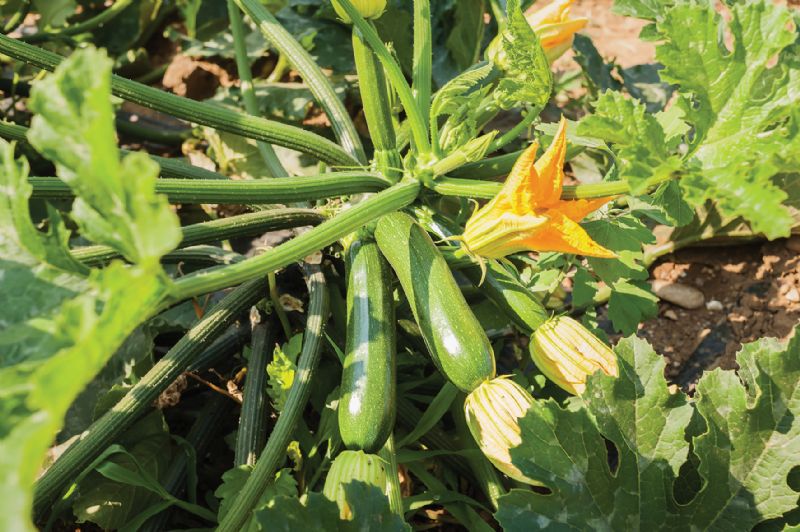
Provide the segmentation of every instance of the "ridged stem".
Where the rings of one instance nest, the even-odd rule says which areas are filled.
[[[85,468],[126,429],[148,410],[161,393],[182,373],[195,365],[205,349],[209,351],[224,348],[225,353],[230,352],[232,345],[238,346],[238,340],[232,344],[230,340],[219,340],[210,347],[206,347],[223,334],[242,312],[263,298],[266,286],[265,279],[255,279],[238,287],[227,295],[178,341],[117,404],[91,425],[37,481],[34,490],[34,515],[42,516],[75,478]]]
[[[469,179],[447,178],[443,177],[432,181],[427,185],[434,191],[445,196],[455,196],[480,199],[491,199],[501,190],[502,183]],[[588,199],[622,195],[630,193],[630,186],[627,180],[619,180],[590,184],[571,186],[567,185],[563,187],[561,199]],[[647,180],[646,189],[652,189],[663,183],[677,178],[677,175],[655,176]]]
[[[308,209],[274,209],[244,214],[190,225],[182,227],[182,233],[183,237],[179,246],[181,248],[235,238],[257,235],[269,231],[309,225],[318,225],[326,218],[316,210]],[[90,266],[97,266],[120,256],[118,252],[109,246],[101,245],[94,245],[73,249],[72,254],[76,259]]]
[[[359,228],[384,215],[407,206],[415,200],[419,192],[420,184],[416,181],[403,181],[377,194],[338,214],[320,225],[269,251],[235,264],[201,272],[184,277],[174,283],[173,300],[178,301],[227,287],[281,268],[331,244]]]
[[[306,265],[310,298],[307,313],[308,317],[304,334],[302,350],[298,359],[296,372],[283,409],[260,457],[242,489],[217,529],[217,532],[239,532],[247,522],[263,492],[274,480],[275,472],[285,459],[286,449],[295,426],[305,407],[311,391],[311,381],[318,362],[324,335],[324,329],[328,314],[328,299],[325,278],[319,265]]]
[[[378,454],[384,462],[387,475],[387,494],[389,499],[390,509],[397,515],[404,519],[402,490],[399,483],[398,466],[395,445],[394,435],[392,432],[387,439],[383,447]]]
[[[35,34],[28,36],[23,36],[22,40],[31,43],[41,42],[49,39],[84,33],[99,27],[107,23],[123,12],[124,9],[133,4],[133,0],[117,0],[116,2],[93,17],[79,23],[73,25],[41,31]]]
[[[241,12],[233,0],[227,0],[227,4],[231,33],[233,38],[235,58],[239,78],[241,84],[240,88],[246,112],[251,115],[258,116],[259,112],[258,104],[255,96],[251,66],[249,61],[245,39],[245,30]],[[272,146],[262,141],[257,141],[257,148],[264,162],[267,174],[271,177],[282,177],[288,174],[273,150]]]
[[[376,192],[386,188],[391,184],[378,173],[363,172],[340,172],[324,174],[316,176],[290,177],[274,180],[269,179],[255,180],[184,179],[164,178],[156,180],[156,193],[165,194],[171,203],[192,204],[214,203],[233,204],[268,204],[314,200],[359,193]],[[50,177],[33,177],[28,180],[33,187],[32,198],[55,199],[68,199],[73,197],[74,193],[70,187],[58,178]]]
[[[271,326],[267,323],[260,323],[253,326],[250,355],[247,366],[247,372],[242,399],[242,404],[235,447],[234,466],[246,465],[254,466],[266,440],[266,427],[268,402],[266,393],[267,375],[266,369],[272,354]]]
[[[422,116],[427,117],[430,113],[432,74],[432,38],[431,21],[430,0],[414,0],[413,11],[414,36],[413,47],[413,60],[412,89]]]
[[[383,65],[386,75],[397,94],[406,112],[411,129],[416,151],[425,154],[430,152],[430,144],[428,136],[427,117],[423,115],[411,89],[407,82],[400,66],[384,44],[374,27],[365,20],[349,0],[337,0]]]
[[[301,44],[286,31],[272,14],[257,0],[234,0],[239,7],[255,22],[259,29],[272,45],[279,50],[282,56],[286,57],[294,69],[298,71],[306,85],[325,112],[339,141],[349,155],[359,163],[366,164],[366,159],[362,145],[356,129],[347,111],[335,92],[328,79]]]
[[[195,101],[185,98],[114,75],[111,82],[113,94],[121,98],[188,121],[256,140],[260,140],[290,148],[313,156],[326,163],[336,166],[347,167],[360,166],[360,161],[354,158],[335,143],[325,138],[297,127],[253,116],[223,107]],[[56,54],[5,36],[0,34],[0,53],[42,69],[52,71],[64,59]]]
[[[398,180],[402,172],[402,159],[396,147],[396,139],[392,121],[391,107],[387,90],[387,84],[382,66],[373,51],[366,46],[358,29],[353,27],[352,40],[355,61],[359,82],[359,86],[364,113],[375,150],[374,159],[376,169],[394,181]]]

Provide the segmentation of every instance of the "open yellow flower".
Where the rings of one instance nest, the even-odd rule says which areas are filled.
[[[616,257],[614,253],[594,241],[577,222],[612,198],[561,200],[564,175],[563,167],[566,153],[566,121],[562,118],[559,129],[551,145],[539,160],[534,161],[539,144],[534,142],[517,160],[503,187],[494,199],[476,212],[467,222],[462,240],[469,253],[479,257],[498,259],[522,251],[555,251],[604,258]]]
[[[574,34],[584,28],[589,20],[585,18],[570,18],[570,10],[574,0],[554,0],[550,5],[540,9],[535,9],[535,6],[526,12],[526,19],[537,35],[548,59],[552,63],[572,46]]]

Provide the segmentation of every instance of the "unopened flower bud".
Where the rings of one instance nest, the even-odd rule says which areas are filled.
[[[340,453],[333,462],[326,478],[322,493],[326,498],[337,503],[340,513],[340,518],[344,520],[351,520],[353,516],[351,508],[346,499],[345,486],[352,481],[359,481],[378,488],[382,493],[386,493],[387,477],[382,461],[378,456],[358,451],[347,450]]]
[[[549,320],[536,330],[531,340],[530,351],[533,361],[545,376],[565,390],[573,394],[580,395],[584,391],[588,376],[599,370],[608,375],[616,377],[618,373],[616,355],[608,346],[576,320],[566,316],[559,316]]]
[[[385,10],[387,4],[386,0],[350,0],[361,16],[367,19],[372,19],[379,18]],[[344,22],[348,23],[352,22],[350,18],[338,0],[332,0],[333,6],[337,14],[341,17]]]
[[[520,445],[522,441],[519,420],[524,417],[534,400],[529,393],[515,382],[507,378],[499,377],[482,383],[468,395],[465,401],[465,416],[470,432],[483,453],[496,468],[510,477],[522,482],[535,485],[542,484],[525,476],[511,461],[510,450]]]

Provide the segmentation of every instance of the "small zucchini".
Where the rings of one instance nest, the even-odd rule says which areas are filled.
[[[376,241],[398,277],[426,344],[438,369],[457,387],[466,392],[470,392],[483,382],[495,377],[495,364],[493,350],[485,332],[464,298],[445,260],[425,230],[408,215],[401,213],[393,213],[380,218],[375,233]]]
[[[391,285],[391,270],[374,241],[357,240],[348,249],[347,325],[346,346],[338,414],[339,427],[343,442],[349,448],[371,453],[380,449],[393,429],[395,418],[395,330],[394,307]]]

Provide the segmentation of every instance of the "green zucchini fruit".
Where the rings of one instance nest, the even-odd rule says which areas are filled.
[[[391,283],[391,270],[374,241],[357,240],[348,249],[347,325],[346,345],[338,411],[338,421],[342,439],[346,447],[371,453],[380,449],[393,429],[395,420],[395,363],[396,341],[394,311]]]
[[[493,351],[485,332],[464,298],[445,260],[425,230],[408,215],[401,213],[393,213],[380,218],[374,235],[381,251],[393,268],[401,284],[426,344],[438,369],[457,387],[466,392],[470,392],[483,382],[495,377],[495,363]]]

